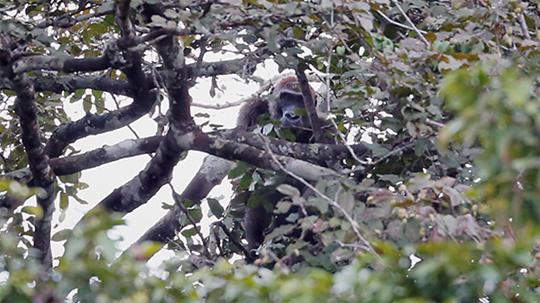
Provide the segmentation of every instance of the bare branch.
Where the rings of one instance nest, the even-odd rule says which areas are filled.
[[[393,150],[386,154],[382,157],[368,164],[372,165],[376,165],[380,163],[391,156],[399,153],[413,146],[414,146],[415,142],[410,142],[412,143],[405,144],[405,145],[398,148],[393,149]]]
[[[22,73],[35,70],[46,70],[61,71],[66,73],[77,72],[91,72],[105,70],[111,67],[109,59],[105,54],[104,56],[93,58],[76,58],[68,56],[30,56],[21,58],[13,63],[13,69],[15,73]]]
[[[163,136],[154,136],[138,139],[127,139],[111,146],[104,146],[81,154],[49,159],[49,163],[56,175],[66,175],[92,168],[121,159],[155,152],[160,143],[163,139]],[[268,138],[271,143],[271,150],[276,154],[304,160],[322,166],[326,165],[328,161],[338,161],[350,157],[349,147],[357,154],[364,154],[368,152],[367,146],[360,144],[347,147],[343,145],[321,144],[310,144],[296,143],[274,138]],[[258,149],[264,148],[264,142],[259,135],[241,130],[238,129],[234,130],[225,130],[209,134],[210,136],[221,138],[230,143],[243,143]],[[0,176],[0,177],[19,181],[20,182],[29,182],[31,177],[31,173],[29,169],[20,169]],[[212,164],[220,166],[218,161]],[[238,146],[240,149],[243,145]],[[229,162],[222,159],[221,161]]]
[[[393,0],[394,5],[395,5],[406,20],[412,28],[417,34],[422,41],[423,41],[429,48],[430,44],[423,35],[420,31],[408,16],[399,3],[398,0]]]
[[[53,189],[54,175],[48,163],[48,158],[43,149],[43,145],[41,141],[40,130],[37,114],[37,108],[35,102],[35,92],[32,84],[24,74],[18,74],[14,72],[11,62],[12,55],[6,45],[0,44],[0,52],[6,55],[0,66],[2,70],[2,74],[7,76],[11,81],[17,97],[15,105],[15,109],[20,121],[22,142],[26,152],[29,166],[33,179],[35,185],[42,188],[45,193],[37,198],[38,205],[43,209],[43,215],[35,220],[34,240],[34,247],[39,251],[39,258],[43,266],[47,269],[52,266],[52,258],[50,245],[51,225],[51,221],[54,210],[54,187]],[[9,41],[8,37],[0,40],[1,41]]]
[[[299,67],[296,71],[296,75],[298,79],[300,88],[303,96],[304,106],[307,112],[309,120],[316,142],[323,142],[322,122],[319,118],[316,111],[315,101],[313,99],[313,92],[308,82],[304,69]]]
[[[171,36],[156,43],[156,49],[163,60],[165,69],[165,83],[169,99],[169,110],[168,117],[170,121],[169,130],[159,145],[155,155],[144,169],[136,176],[128,182],[115,190],[98,204],[95,208],[102,208],[118,212],[129,212],[147,202],[162,186],[170,181],[173,168],[180,159],[183,152],[190,146],[183,141],[190,138],[184,134],[194,131],[196,127],[190,112],[190,106],[191,98],[188,91],[188,81],[182,49],[176,39]]]
[[[63,28],[68,28],[78,23],[89,20],[95,18],[107,15],[113,12],[112,10],[101,10],[100,12],[88,13],[77,16],[74,15],[79,14],[85,10],[89,9],[82,10],[78,10],[75,12],[68,15],[64,15],[59,17],[60,18],[52,19],[45,20],[35,26],[39,28],[44,28],[52,26]]]
[[[201,132],[198,132],[185,135],[187,140],[182,141],[189,144],[183,148],[196,150],[208,153],[229,160],[239,160],[264,169],[277,170],[280,169],[272,160],[268,158],[263,150],[244,144],[224,140],[219,138],[213,137]],[[303,160],[300,160],[285,156],[277,156],[283,164],[290,170],[306,179],[313,181],[325,176],[339,176],[338,173],[330,169],[315,165]]]
[[[194,102],[191,105],[191,106],[208,109],[213,109],[217,110],[229,108],[239,106],[252,99],[253,99],[253,96],[251,96],[247,98],[243,98],[237,101],[221,103],[219,104],[209,104]]]
[[[170,130],[175,128],[171,128],[160,144],[153,158],[143,170],[139,174],[123,185],[116,189],[99,203],[96,208],[100,207],[117,212],[127,213],[132,211],[149,200],[160,188],[171,180],[172,171],[178,161],[181,160],[182,152],[186,150],[179,147],[179,143],[175,136],[176,131]]]
[[[221,183],[232,167],[233,163],[229,161],[213,156],[207,156],[204,160],[200,168],[197,173],[184,190],[177,200],[183,201],[188,200],[194,203],[199,204],[215,186]],[[152,241],[165,244],[175,237],[180,230],[185,226],[182,220],[182,207],[176,204],[170,211],[148,230],[136,241],[134,246],[146,241]]]
[[[92,168],[121,159],[139,155],[153,153],[157,148],[163,137],[161,136],[154,136],[141,139],[128,139],[111,146],[105,146],[82,154],[59,158],[54,158],[49,161],[56,175],[68,175],[87,169]]]
[[[59,93],[66,92],[72,92],[78,89],[93,89],[121,95],[125,96],[134,97],[135,93],[132,90],[127,81],[121,80],[117,80],[104,76],[80,75],[41,75],[38,77],[29,77],[30,81],[34,83],[35,91],[47,91]],[[210,77],[229,74],[238,74],[243,72],[248,61],[253,60],[246,57],[238,59],[216,62],[202,62],[200,69],[199,76],[204,77]],[[206,105],[197,103],[192,105],[200,107],[218,109],[233,106],[237,104],[223,106],[219,105]],[[12,89],[11,85],[7,79],[0,78],[0,89]],[[196,63],[187,65],[187,72],[190,76],[196,68]],[[153,80],[149,76],[146,80],[150,89],[156,88]],[[161,77],[165,76],[163,71],[160,72]],[[236,103],[241,104],[240,100],[232,103]],[[142,84],[142,81],[137,82]]]
[[[353,155],[357,156],[366,154],[369,150],[367,146],[363,144],[350,145],[328,144],[319,144],[321,143],[311,144],[297,143],[275,138],[268,138],[271,143],[271,151],[276,154],[304,160],[315,164],[325,166],[328,161],[333,161],[346,159]],[[233,130],[227,130],[214,133],[216,136],[239,143],[244,143],[263,150],[265,144],[259,135],[239,129]]]
[[[426,123],[430,125],[438,127],[438,128],[442,128],[446,126],[445,124],[432,120],[428,118],[426,118]]]
[[[398,22],[396,21],[395,21],[386,15],[381,11],[380,10],[376,10],[376,12],[384,18],[389,23],[394,25],[405,29],[414,31],[415,30],[414,28]],[[422,30],[417,29],[419,30],[417,31],[423,34],[427,34],[427,32]]]
[[[521,30],[523,34],[526,39],[531,39],[531,38],[526,21],[523,13],[521,13],[518,15],[518,19]]]
[[[129,105],[118,110],[115,110],[105,114],[99,115],[89,113],[81,119],[76,121],[61,125],[56,129],[45,147],[46,153],[51,157],[57,157],[61,155],[66,146],[82,138],[92,135],[96,135],[118,129],[127,125],[135,121],[150,111],[156,99],[156,95],[150,94],[154,97],[147,99],[141,99],[140,102],[134,102]]]

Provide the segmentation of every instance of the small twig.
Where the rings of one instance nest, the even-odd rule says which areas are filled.
[[[415,142],[411,142],[401,147],[395,149],[388,153],[382,157],[373,162],[369,163],[371,165],[376,165],[393,155],[398,153],[413,146],[414,146]]]
[[[247,98],[243,98],[240,100],[231,102],[227,102],[219,104],[206,104],[202,103],[194,102],[191,104],[192,106],[207,109],[213,109],[217,110],[229,108],[242,105],[244,103],[252,99],[255,95],[253,95]]]
[[[214,239],[215,243],[216,246],[218,251],[218,255],[222,257],[225,257],[225,253],[223,250],[221,243],[221,239],[219,236],[219,226],[215,226],[217,225],[213,223],[210,226],[210,228],[211,234]]]
[[[414,31],[415,30],[414,28],[404,24],[398,22],[393,20],[382,12],[383,11],[377,10],[375,11],[384,18],[389,23],[394,25],[405,29]],[[417,29],[419,33],[425,34],[428,32],[418,29]]]
[[[204,248],[204,252],[203,252],[206,257],[211,258],[211,257],[210,253],[208,249],[208,245],[197,224],[194,219],[189,212],[182,203],[184,201],[177,201],[176,197],[181,197],[181,195],[176,192],[172,184],[169,182],[168,184],[171,190],[175,203],[182,211],[186,216],[186,217],[195,230],[198,236],[200,237],[202,244]]]
[[[248,97],[240,99],[241,100],[231,102],[227,102],[219,104],[208,104],[193,102],[191,105],[196,107],[208,109],[213,109],[217,110],[224,109],[241,105],[244,103],[254,99],[254,98],[258,98],[265,92],[271,89],[277,80],[277,77],[275,77],[263,83],[259,89],[255,93]],[[284,76],[279,76],[282,77]]]
[[[334,119],[330,114],[329,119],[334,127],[335,131],[352,156],[354,160],[361,164],[366,165],[368,162],[361,160],[351,147],[347,143],[345,136],[339,131],[337,124]],[[326,107],[327,113],[331,113],[330,82],[330,77],[326,77],[326,97],[325,95],[326,103]],[[328,75],[330,74],[330,70],[332,55],[332,48],[330,48],[328,52],[327,64],[326,69],[326,74]],[[333,23],[333,16],[334,10],[332,10],[331,19],[331,26]]]
[[[400,12],[413,29],[417,34],[422,41],[423,41],[429,48],[430,44],[423,35],[420,31],[408,16],[399,3],[398,0],[393,0],[393,2],[396,6]]]
[[[68,28],[72,26],[81,22],[86,21],[90,19],[99,17],[104,16],[113,12],[113,9],[106,10],[99,12],[91,13],[84,15],[82,15],[75,17],[74,16],[86,10],[92,9],[94,8],[86,8],[82,10],[78,10],[68,15],[60,16],[62,17],[52,20],[46,20],[36,25],[37,28],[45,28],[49,26],[57,26],[61,28]]]
[[[203,62],[203,58],[205,54],[207,51],[206,44],[207,46],[207,38],[203,37],[200,41],[199,45],[200,53],[198,57],[197,58],[196,62],[191,81],[190,82],[190,86],[196,85],[195,84]]]
[[[114,102],[117,109],[118,111],[120,108],[120,104],[115,94],[110,93],[110,95]],[[140,139],[140,137],[131,125],[132,124],[128,124],[127,127],[137,139]]]
[[[427,124],[441,128],[445,127],[446,125],[442,123],[432,120],[428,118],[426,118],[426,122]]]
[[[377,253],[367,239],[363,236],[358,228],[358,224],[347,212],[344,208],[335,201],[320,191],[304,179],[292,172],[285,168],[279,160],[271,150],[270,148],[269,141],[267,138],[261,135],[265,143],[265,149],[272,159],[278,166],[281,170],[290,176],[299,181],[316,194],[325,200],[333,207],[339,210],[352,227],[353,231],[357,237],[364,246],[366,250],[372,254],[384,266],[384,261],[381,256]]]
[[[274,261],[279,264],[280,268],[285,274],[289,274],[290,272],[290,266],[289,266],[282,261],[274,252],[268,249],[264,249],[263,253],[267,255],[268,257]]]
[[[220,226],[223,231],[227,236],[231,242],[241,249],[247,259],[251,262],[253,261],[253,258],[248,250],[240,243],[235,239],[227,228],[221,221],[214,222],[219,226]]]
[[[518,15],[518,19],[521,30],[526,39],[531,39],[531,37],[529,33],[528,26],[527,26],[525,18],[523,13],[521,13]]]

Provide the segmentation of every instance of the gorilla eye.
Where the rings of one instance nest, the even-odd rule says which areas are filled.
[[[298,104],[303,106],[304,101],[303,99],[303,95],[295,95],[294,101],[298,103]]]

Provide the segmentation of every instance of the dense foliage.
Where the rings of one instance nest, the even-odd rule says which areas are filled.
[[[0,301],[5,302],[60,302],[66,300],[92,302],[539,302],[540,297],[537,242],[540,216],[540,15],[537,1],[421,1],[417,0],[321,1],[208,0],[202,1],[0,1],[0,173],[1,233],[0,242]],[[211,96],[221,89],[220,82],[226,74],[268,85],[253,73],[273,62],[282,70],[308,76],[319,89],[319,102],[330,109],[324,117],[334,130],[338,147],[346,141],[368,146],[368,154],[350,154],[336,165],[325,159],[319,145],[310,145],[301,153],[280,139],[292,139],[274,120],[262,119],[259,131],[270,137],[269,142],[243,132],[227,131],[212,124],[212,115],[199,114],[195,123],[189,108],[199,105],[201,100],[191,100],[190,91],[199,78],[212,78]],[[204,191],[200,185],[172,195],[169,220],[153,229],[121,257],[107,231],[123,223],[121,216],[144,204],[170,179],[171,171],[187,150],[202,151],[237,163],[228,175],[236,191],[232,201],[219,201],[187,190]],[[101,190],[80,181],[82,171],[108,162],[145,153],[153,155],[142,172],[98,203],[75,228],[50,235],[52,213],[65,211],[70,203],[87,203],[77,196],[82,189]],[[245,206],[264,202],[267,193],[278,191],[286,196],[276,206],[276,213],[287,214],[286,222],[269,231],[254,263],[248,264],[241,220]],[[76,151],[69,145],[80,139],[126,127],[143,116],[149,116],[156,122],[156,136],[131,140],[90,151]],[[144,262],[165,244],[177,253],[175,258],[164,262],[161,275],[154,275]],[[201,226],[207,223],[200,205],[208,203],[214,220],[207,235],[200,234]],[[67,103],[79,104],[87,114],[79,120],[72,119],[65,109]],[[50,241],[66,241],[63,256],[50,256]],[[204,60],[205,54],[234,54],[234,59],[215,62]],[[328,165],[336,174],[297,176],[301,172],[317,170]],[[107,107],[115,99],[134,100],[128,105]],[[292,230],[313,234],[317,241],[305,240]],[[294,157],[303,160],[304,170],[289,165]],[[305,183],[312,185],[307,196],[296,188]],[[173,233],[173,239],[158,236],[165,230]],[[310,212],[289,212],[291,205]]]

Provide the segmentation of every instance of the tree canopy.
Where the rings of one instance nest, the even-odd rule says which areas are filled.
[[[0,1],[0,302],[445,302],[540,302],[540,278],[537,266],[540,211],[540,14],[537,1],[442,0],[438,1],[402,0],[336,1],[224,0],[175,1],[136,0],[32,1]],[[305,96],[310,81],[317,89],[317,101],[335,142],[300,144],[274,120],[262,117],[255,132],[219,127],[204,110],[240,106],[252,99],[267,97],[274,83],[255,75],[268,64],[276,64],[281,72],[297,75]],[[142,154],[149,154],[145,168],[106,196],[72,229],[50,234],[56,212],[62,221],[69,204],[85,202],[78,196],[81,190],[100,191],[100,187],[81,182],[81,172],[104,164]],[[108,231],[124,222],[121,217],[148,202],[164,185],[173,188],[167,214],[121,255]],[[241,217],[246,207],[267,200],[269,191],[283,194],[273,212],[287,215],[286,222],[269,230],[255,260],[247,253]],[[76,150],[71,145],[79,140],[125,128],[145,117],[155,122],[155,136],[133,138],[91,150]],[[210,96],[228,93],[222,79],[232,75],[241,81],[258,83],[262,88],[254,95],[220,104],[194,99],[191,92],[201,79],[211,79]],[[209,155],[184,191],[174,191],[173,169],[192,149]],[[176,257],[165,261],[158,276],[144,263],[160,249],[174,250]],[[228,202],[207,195],[224,178],[231,180],[236,194]],[[51,256],[51,241],[65,242],[63,256]],[[86,113],[80,120],[70,116],[67,105],[80,106]],[[292,231],[316,235],[316,244]],[[315,114],[313,105],[303,114]],[[208,217],[200,208],[209,205]],[[195,106],[204,112],[193,115]],[[307,185],[309,194],[300,192]]]

